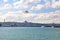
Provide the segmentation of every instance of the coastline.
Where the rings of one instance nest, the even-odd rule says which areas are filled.
[[[18,22],[0,22],[0,27],[40,27],[44,26],[45,27],[51,27],[60,28],[60,24],[47,24],[37,23],[25,22],[22,23]]]

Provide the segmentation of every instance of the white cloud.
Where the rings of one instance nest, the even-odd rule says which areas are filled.
[[[51,5],[50,1],[45,1],[44,8],[49,8],[51,6],[50,3]]]
[[[43,8],[43,5],[38,5],[34,8],[37,10],[38,9],[39,10]]]
[[[0,5],[0,10],[10,9],[13,8],[11,4],[5,4],[1,6]]]
[[[31,14],[29,13],[29,14],[22,13],[21,9],[20,11],[12,12],[10,11],[10,12],[8,12],[6,14],[3,15],[2,13],[0,13],[0,17],[1,19],[0,20],[3,21],[4,18],[6,19],[6,21],[15,21],[16,22],[16,21],[22,22],[22,21],[25,21],[26,20],[30,22],[36,22],[36,23],[52,23],[54,21],[55,23],[59,23],[60,21],[59,21],[60,20],[60,11],[57,11],[57,12],[50,12],[50,13],[40,13],[40,14],[34,14],[32,13]],[[7,4],[5,4],[3,6],[0,6],[0,10],[4,10],[4,9],[11,9],[11,8],[16,8],[16,9],[22,8],[23,9],[23,8],[26,8],[26,9],[29,8],[30,5],[29,5],[29,3],[33,4],[30,10],[41,10],[42,8],[49,8],[49,7],[56,8],[56,7],[60,7],[60,0],[57,2],[55,0],[52,0],[52,3],[50,3],[50,1],[47,0],[45,0],[45,4],[43,5],[42,4],[37,4],[38,3],[42,0],[20,0],[20,1],[16,2],[13,3],[13,6],[10,4],[7,3]],[[7,0],[4,0],[4,2],[7,2]],[[34,4],[36,4],[35,6]],[[21,11],[21,12],[20,11]]]
[[[50,0],[53,2],[51,2],[48,0],[44,0],[45,4],[44,3],[44,8],[49,8],[49,7],[53,8],[57,8],[60,7],[60,0],[56,1],[57,0]]]
[[[24,8],[29,8],[31,5],[33,7],[34,5],[35,4],[36,4],[38,5],[34,8],[41,9],[43,5],[40,5],[36,3],[40,3],[41,0],[20,0],[20,1],[13,3],[14,8],[18,9],[21,8],[21,9]],[[31,4],[30,6],[30,3],[33,4],[33,6]]]
[[[12,8],[12,5],[8,4],[5,4],[4,7],[4,9],[8,9]]]
[[[40,4],[37,3],[40,3],[41,0],[19,0],[21,1],[14,2],[13,5],[9,4],[8,3],[3,5],[2,7],[0,6],[1,9],[0,10],[3,9],[10,9],[8,8],[12,9],[10,8],[22,9],[24,8],[27,9],[31,6],[30,10],[41,10],[43,8],[49,8],[50,7],[55,8],[60,7],[60,0],[56,2],[55,0],[51,0],[53,1],[51,2],[48,0],[44,0],[45,2],[45,4],[44,5]],[[4,0],[6,2],[9,0]],[[30,3],[34,5],[29,5]],[[35,6],[35,4],[36,4],[36,5]]]
[[[42,9],[47,8],[56,8],[60,7],[60,0],[58,1],[54,0],[50,0],[53,2],[51,2],[48,0],[44,0],[45,4],[41,5],[43,4],[37,4],[37,6],[32,6],[30,10],[36,10],[34,9],[38,10],[42,10],[40,9],[44,8]],[[34,3],[34,2],[33,1],[33,3]]]
[[[11,22],[25,22],[23,21],[27,20],[28,17],[33,16],[35,15],[33,14],[26,14],[19,11],[15,11],[17,12],[8,12],[4,15],[1,16],[2,19],[1,19],[3,22],[5,18],[7,23],[8,21]],[[4,18],[2,18],[2,17],[3,17]]]
[[[60,0],[59,1],[53,0],[52,1],[52,6],[53,8],[60,7]]]
[[[60,23],[60,11],[53,12],[47,13],[34,14],[30,13],[27,14],[23,12],[15,11],[17,12],[9,12],[4,15],[0,16],[0,21],[3,21],[3,19],[6,19],[6,23],[7,21],[12,22],[12,21],[15,22],[24,22],[25,20],[29,22],[40,23],[54,23],[52,22],[56,23]]]
[[[45,1],[45,4],[43,5],[42,4],[37,4],[40,3],[41,0],[21,0],[13,3],[13,7],[12,8],[16,8],[16,9],[19,9],[20,8],[22,9],[22,8],[29,8],[29,6],[31,6],[31,5],[29,5],[29,3],[33,4],[33,6],[31,7],[31,9],[41,9],[41,8],[49,8],[49,7],[52,7],[52,8],[57,8],[57,7],[60,7],[60,0],[59,1],[56,1],[56,0],[51,0],[52,2],[49,1],[49,0],[44,0]],[[10,8],[12,5],[7,3],[7,4],[4,4],[4,6],[1,7],[2,10],[5,7],[5,8]],[[7,2],[8,0],[3,0],[4,2]],[[36,4],[37,6],[34,5]],[[13,0],[14,1],[14,0]],[[35,7],[34,7],[35,6]]]
[[[32,7],[30,10],[40,10],[45,6],[43,5],[37,4],[39,5],[33,6]]]
[[[4,2],[8,2],[8,0],[3,0]]]
[[[23,2],[19,1],[20,2],[15,2],[13,5],[13,7],[17,9],[21,8],[21,9],[30,7],[27,5],[29,4],[24,4]]]
[[[25,0],[23,1],[27,4],[29,3],[36,4],[34,3],[38,3],[42,0]]]
[[[45,13],[38,14],[30,17],[28,17],[28,21],[36,23],[54,23],[52,22],[56,23],[60,23],[59,19],[60,21],[60,12],[58,11],[55,12]]]

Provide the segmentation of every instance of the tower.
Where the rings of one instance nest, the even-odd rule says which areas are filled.
[[[5,18],[4,21],[5,23]]]

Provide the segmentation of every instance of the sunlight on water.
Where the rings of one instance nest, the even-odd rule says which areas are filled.
[[[34,27],[0,27],[0,40],[60,40],[60,28],[46,28]]]

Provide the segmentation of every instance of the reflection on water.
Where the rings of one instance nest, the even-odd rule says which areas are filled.
[[[0,40],[60,40],[60,28],[46,28],[34,27],[0,27]]]

